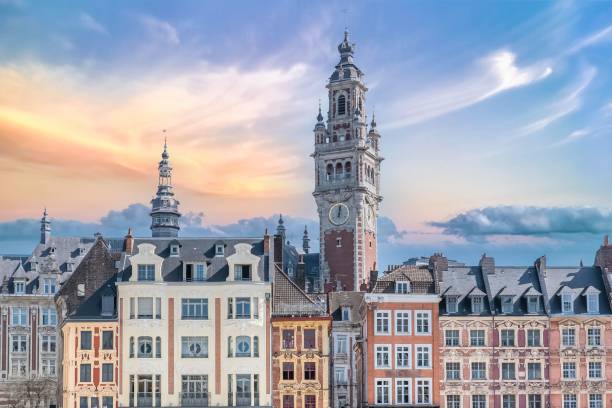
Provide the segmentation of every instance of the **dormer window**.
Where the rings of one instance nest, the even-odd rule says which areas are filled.
[[[206,278],[206,274],[205,265],[200,263],[194,264],[185,264],[185,282],[198,281],[204,281]]]
[[[513,297],[511,296],[500,296],[502,313],[507,314],[509,314],[513,312]]]
[[[539,311],[539,301],[538,296],[528,296],[527,299],[527,309],[528,313],[538,313]]]
[[[14,284],[14,293],[17,294],[25,294],[26,283],[23,281],[15,281]]]
[[[224,245],[222,244],[216,244],[215,247],[215,255],[218,256],[223,256],[224,254]]]
[[[175,244],[174,244],[170,246],[170,255],[173,256],[178,256],[179,254],[179,245]]]
[[[251,265],[235,265],[234,268],[234,279],[237,281],[250,281],[252,280],[251,271]]]
[[[54,254],[56,252],[56,248],[52,246],[52,247],[49,248],[49,252],[50,254]]]
[[[573,298],[572,294],[562,294],[561,297],[562,309],[562,313],[567,314],[573,313]]]
[[[30,271],[35,272],[37,271],[38,267],[38,266],[37,262],[33,261],[31,261],[30,264]]]
[[[66,264],[66,271],[69,272],[73,272],[73,263],[69,262],[67,263]]]
[[[483,310],[483,296],[472,296],[471,299],[471,305],[472,313],[475,314],[481,314]]]
[[[115,308],[114,300],[114,296],[110,295],[103,295],[102,298],[102,306],[101,315],[104,316],[113,316],[114,314],[114,306]]]
[[[43,293],[46,294],[55,294],[56,290],[56,279],[52,278],[47,278],[43,279]]]
[[[397,281],[399,282],[395,282],[395,293],[400,294],[406,294],[410,293],[410,282],[408,281]]]
[[[349,321],[350,319],[350,307],[346,306],[343,306],[341,309],[341,320],[344,321]]]
[[[79,255],[83,255],[85,252],[85,248],[83,247],[79,247],[78,252],[79,250]]]
[[[81,283],[77,285],[77,295],[78,297],[82,297],[85,296],[85,284]]]
[[[450,314],[453,313],[457,313],[458,309],[458,296],[447,296],[446,299],[446,312]]]
[[[138,280],[141,281],[154,281],[155,279],[155,265],[153,264],[139,264],[138,267]]]
[[[593,294],[587,294],[586,299],[587,297],[587,313],[599,313],[599,294],[591,293]]]

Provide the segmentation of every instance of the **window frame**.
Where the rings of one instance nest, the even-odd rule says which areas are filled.
[[[375,313],[374,330],[376,335],[391,335],[391,312],[388,310],[376,310]],[[386,325],[386,330],[380,330],[379,327],[379,320],[381,323],[381,329]]]
[[[407,335],[411,335],[412,331],[412,314],[410,310],[396,310],[394,312],[395,322],[394,327],[396,335],[400,335],[404,336]],[[400,322],[402,322],[401,328],[403,329],[407,327],[407,330],[400,330]]]
[[[374,361],[376,369],[391,369],[393,365],[391,357],[391,351],[392,349],[390,344],[374,344],[374,355],[375,359]],[[384,356],[386,355],[386,360],[387,364],[386,365],[379,363],[379,355]]]
[[[415,328],[415,336],[428,336],[432,334],[432,314],[431,310],[415,310],[414,316],[415,324],[414,322]],[[419,314],[424,314],[426,317],[425,321],[427,325],[427,331],[421,331],[419,326],[420,320],[423,321],[422,316],[420,319]]]

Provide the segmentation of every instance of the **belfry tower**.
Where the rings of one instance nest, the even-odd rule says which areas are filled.
[[[152,209],[150,214],[152,219],[151,228],[153,237],[177,237],[180,229],[179,223],[179,219],[181,215],[178,210],[179,201],[175,199],[172,184],[172,168],[169,161],[169,155],[167,149],[167,142],[165,141],[161,160],[158,166],[159,174],[157,194],[151,201]]]
[[[379,183],[381,157],[379,153],[380,136],[373,117],[369,130],[366,121],[365,103],[367,88],[364,83],[362,71],[355,65],[353,58],[355,47],[349,40],[349,32],[345,31],[343,40],[338,47],[340,60],[328,81],[328,109],[326,122],[322,114],[320,105],[314,132],[315,146],[313,156],[315,163],[315,189],[313,193],[318,209],[320,225],[320,269],[322,277],[328,284],[328,289],[339,290],[360,290],[361,285],[369,282],[370,272],[377,269],[377,220],[381,199]]]

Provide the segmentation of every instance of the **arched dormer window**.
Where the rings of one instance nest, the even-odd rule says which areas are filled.
[[[338,106],[338,115],[345,115],[346,113],[346,98],[344,95],[340,95],[338,98],[337,104]]]
[[[334,170],[333,166],[331,163],[326,166],[326,180],[329,181],[332,179]]]

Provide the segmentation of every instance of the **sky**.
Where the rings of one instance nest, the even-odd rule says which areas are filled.
[[[379,224],[379,265],[398,263],[409,258],[439,252],[468,263],[477,263],[483,252],[495,257],[499,264],[529,264],[545,253],[554,265],[591,264],[604,234],[612,231],[610,175],[612,171],[612,2],[368,1],[349,2],[319,1],[216,2],[210,1],[62,1],[0,0],[0,173],[4,177],[0,215],[0,253],[29,253],[38,238],[38,221],[45,206],[53,219],[53,234],[91,235],[95,232],[121,237],[131,225],[139,235],[149,235],[147,206],[155,191],[157,163],[167,134],[177,196],[184,214],[182,235],[261,235],[265,227],[274,228],[279,213],[285,214],[290,238],[299,242],[304,225],[316,230],[316,207],[313,198],[313,130],[319,100],[326,100],[325,84],[339,58],[337,46],[347,25],[356,48],[355,62],[365,74],[368,89],[366,112],[375,112],[382,139],[381,189],[384,197]]]

